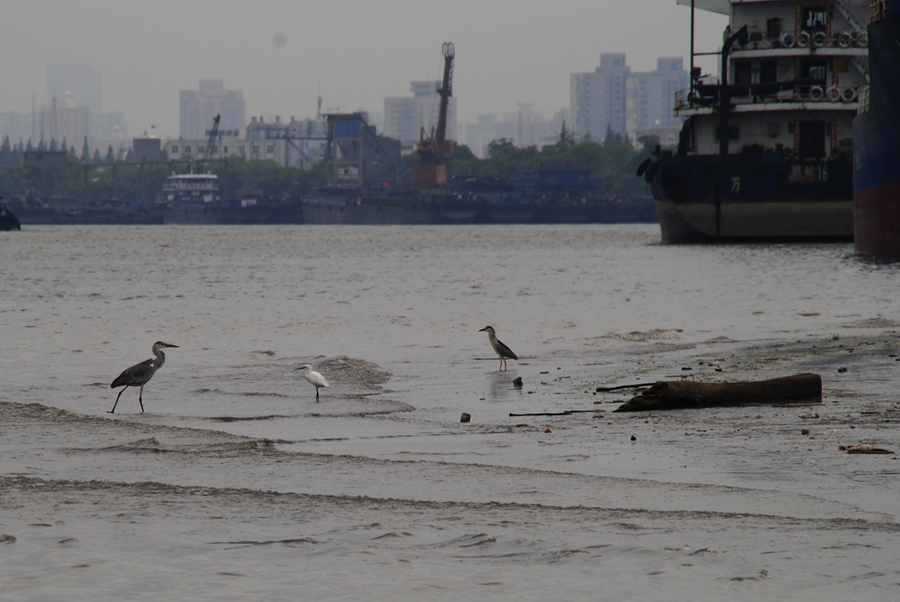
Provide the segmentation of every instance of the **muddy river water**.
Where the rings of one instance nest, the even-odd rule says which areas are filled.
[[[336,227],[32,227],[0,237],[0,591],[11,600],[489,600],[888,600],[900,598],[900,466],[896,454],[853,455],[839,446],[866,444],[900,452],[900,265],[863,260],[846,244],[662,246],[656,226],[570,226]],[[823,376],[823,404],[614,413],[634,391],[597,392],[597,387],[689,378],[702,381],[755,380],[805,372]],[[141,414],[136,389],[125,390],[114,415],[108,413],[118,392],[108,385],[124,368],[147,358],[157,339],[177,345],[144,391]],[[519,357],[503,372],[481,328],[490,324]],[[296,368],[308,362],[330,381],[320,400]]]

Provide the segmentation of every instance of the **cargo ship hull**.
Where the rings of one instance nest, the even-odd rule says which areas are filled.
[[[323,198],[313,197],[303,200],[303,219],[306,224],[388,225],[415,225],[471,223],[477,215],[477,209],[462,204],[426,203],[412,198],[401,200],[378,198],[353,197],[341,198],[327,197]]]
[[[657,223],[656,208],[651,200],[617,202],[613,201],[582,205],[544,205],[534,202],[501,204],[486,202],[479,202],[434,204],[412,201],[403,204],[374,202],[362,200],[342,200],[312,198],[303,200],[303,219],[305,224],[393,225],[496,224],[570,224],[593,223],[600,224]]]
[[[897,146],[900,139],[900,2],[892,0],[883,7],[883,11],[875,14],[868,28],[869,46],[870,86],[861,98],[859,113],[854,121],[854,239],[857,252],[864,255],[887,257],[900,257],[900,151]]]
[[[258,225],[303,224],[303,208],[299,200],[289,202],[271,203],[267,202],[248,206],[242,206],[235,203],[228,204],[223,202],[205,203],[177,203],[161,208],[161,222],[167,224],[192,225]]]
[[[469,224],[620,223],[656,223],[656,211],[651,199],[624,199],[606,196],[599,181],[591,177],[590,169],[523,169],[513,178],[480,178],[463,179],[444,186],[426,188],[416,191],[391,191],[377,192],[330,187],[319,190],[316,194],[303,200],[304,219],[307,224]]]
[[[851,240],[853,235],[852,172],[851,163],[844,158],[830,162],[792,162],[774,154],[705,156],[658,156],[659,166],[651,182],[663,242],[680,244],[722,241],[795,240]]]

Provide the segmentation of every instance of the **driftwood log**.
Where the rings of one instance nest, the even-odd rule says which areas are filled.
[[[729,383],[707,383],[690,381],[658,382],[639,395],[634,397],[613,411],[624,412],[690,408],[718,407],[744,405],[789,404],[801,404],[822,403],[822,382],[819,374],[805,373],[762,381]]]

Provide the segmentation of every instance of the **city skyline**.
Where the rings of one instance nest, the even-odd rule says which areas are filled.
[[[74,3],[50,0],[42,3],[15,3],[7,9],[5,22],[18,24],[5,35],[8,45],[29,51],[3,53],[4,86],[0,90],[0,111],[31,113],[33,96],[39,108],[46,100],[47,65],[62,63],[89,64],[103,75],[103,110],[124,113],[131,134],[137,135],[155,125],[156,134],[177,138],[179,126],[179,90],[195,88],[200,79],[224,79],[230,88],[244,91],[248,116],[315,117],[319,95],[325,110],[380,112],[385,97],[408,95],[410,80],[439,80],[442,65],[441,44],[452,40],[458,50],[453,79],[460,124],[476,122],[479,114],[499,114],[524,101],[550,114],[569,105],[569,74],[593,70],[602,52],[626,53],[634,71],[652,71],[659,56],[689,56],[690,8],[659,0],[605,1],[572,0],[553,6],[527,1],[500,0],[484,5],[462,0],[449,10],[440,3],[388,0],[373,6],[346,1],[323,3],[271,0],[258,3],[196,1],[186,4],[163,0],[145,6],[101,0],[86,0]],[[727,20],[724,16],[697,11],[697,51],[715,50]],[[40,42],[35,42],[34,31],[41,31]]]
[[[682,58],[660,57],[654,72],[631,72],[625,54],[609,54],[600,56],[600,64],[593,73],[571,74],[573,83],[570,108],[557,111],[548,120],[543,110],[528,103],[517,103],[517,110],[500,114],[479,114],[477,123],[454,125],[456,98],[451,98],[447,117],[449,138],[469,147],[476,156],[484,158],[492,141],[504,139],[517,146],[542,146],[556,141],[564,123],[576,141],[585,138],[600,140],[607,134],[607,128],[632,140],[651,130],[661,139],[670,140],[681,124],[673,113],[674,92],[688,85]],[[242,91],[226,89],[222,80],[199,80],[197,89],[180,91],[180,128],[178,137],[164,136],[172,154],[189,153],[195,145],[202,154],[207,131],[204,125],[220,114],[219,134],[231,138],[232,153],[258,158],[282,157],[277,161],[289,167],[288,153],[266,144],[265,156],[259,143],[253,143],[254,152],[247,153],[249,140],[258,141],[262,129],[270,130],[262,138],[281,138],[296,130],[316,129],[321,119],[281,120],[281,116],[246,118]],[[126,123],[119,121],[117,135],[108,128],[88,126],[89,103],[75,103],[75,96],[68,89],[58,98],[59,85],[49,85],[60,80],[77,81],[77,74],[90,72],[93,85],[85,91],[99,100],[99,74],[89,65],[56,64],[48,67],[48,88],[55,91],[50,103],[42,106],[40,119],[32,122],[32,127],[39,125],[40,136],[20,135],[30,119],[26,114],[0,112],[0,135],[23,145],[27,137],[34,145],[41,141],[47,144],[86,139],[90,149],[107,150],[110,143],[123,156],[131,146]],[[380,114],[368,113],[366,120],[382,135],[400,141],[408,151],[418,140],[419,130],[436,124],[438,96],[432,81],[412,81],[410,97],[384,98],[385,115],[391,118],[382,121]],[[587,88],[619,90],[619,109],[614,116],[592,99],[576,93],[575,80],[600,78]],[[99,117],[118,119],[121,113],[90,115],[91,124]],[[585,127],[585,121],[596,122],[599,129]],[[606,85],[603,79],[610,76],[617,81]],[[300,168],[302,153],[295,158]]]

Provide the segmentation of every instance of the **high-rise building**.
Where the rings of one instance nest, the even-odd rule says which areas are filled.
[[[406,147],[419,141],[422,128],[425,127],[426,137],[430,134],[431,128],[437,126],[440,108],[440,96],[437,91],[440,82],[428,81],[412,81],[411,85],[412,97],[402,97],[384,98],[384,121],[383,134],[388,137],[400,140]],[[457,140],[456,98],[451,97],[448,102],[446,136],[448,140]]]
[[[40,131],[36,133],[37,141],[42,137],[48,142],[54,139],[59,143],[65,138],[68,144],[80,151],[85,135],[89,138],[90,147],[105,153],[110,145],[120,149],[128,137],[128,130],[123,112],[104,113],[102,99],[101,73],[91,65],[79,64],[49,64],[47,70],[47,103],[42,106],[40,116]]]
[[[683,58],[658,58],[656,71],[644,73],[632,73],[628,83],[628,122],[626,128],[630,136],[643,133],[653,128],[679,128],[682,121],[674,115],[674,99],[676,92],[688,88],[688,75],[683,66]]]
[[[630,70],[625,61],[625,54],[601,54],[599,67],[592,73],[572,74],[570,78],[570,113],[572,120],[572,130],[576,140],[581,140],[588,136],[594,141],[602,141],[610,130],[614,133],[624,135],[626,131],[626,87]]]
[[[68,93],[74,96],[79,106],[85,106],[90,108],[90,113],[96,115],[102,114],[101,74],[90,65],[78,64],[49,64],[47,70],[47,104],[52,105],[54,98],[58,100],[63,98]]]
[[[504,139],[521,148],[533,146],[540,147],[557,143],[564,123],[568,129],[568,111],[564,109],[555,113],[551,119],[546,119],[542,111],[534,109],[528,103],[519,103],[519,111],[506,113],[498,120],[495,114],[479,114],[477,124],[465,124],[465,143],[478,158],[487,158],[490,143]]]
[[[243,130],[246,124],[246,106],[242,91],[225,89],[223,79],[200,79],[198,90],[180,90],[180,136],[185,139],[202,139],[212,127],[215,116],[220,115],[219,130]]]
[[[602,54],[600,64],[593,73],[582,73],[572,74],[570,80],[570,113],[572,120],[572,129],[576,140],[582,140],[587,136],[596,141],[604,140],[608,131],[631,138],[653,128],[671,128],[680,126],[680,121],[674,115],[674,98],[677,91],[687,87],[688,77],[681,58],[658,58],[656,71],[646,73],[632,73],[626,62],[624,54]]]
[[[54,98],[50,105],[45,105],[41,108],[40,119],[40,139],[48,143],[55,141],[59,144],[65,143],[67,147],[75,146],[76,149],[80,149],[84,139],[90,135],[90,107],[79,105],[73,93],[69,92],[64,94],[59,98]]]
[[[37,126],[35,117],[30,113],[0,112],[0,142],[4,137],[9,137],[11,145],[37,138]]]
[[[91,135],[95,138],[128,138],[128,129],[124,119],[124,114],[119,112],[112,112],[98,115],[91,114]]]

